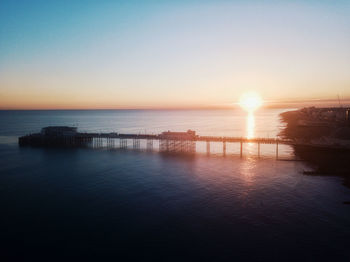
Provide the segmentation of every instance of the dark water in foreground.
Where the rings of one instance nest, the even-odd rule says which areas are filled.
[[[134,260],[191,261],[196,260],[231,261],[349,261],[350,225],[350,206],[342,203],[350,200],[350,190],[342,185],[342,178],[327,176],[306,176],[301,173],[307,167],[302,162],[261,160],[251,157],[242,160],[237,157],[208,157],[201,155],[194,157],[166,156],[156,153],[139,152],[130,150],[56,149],[19,148],[8,133],[12,127],[8,123],[6,131],[1,127],[0,160],[0,202],[1,206],[0,227],[0,257],[2,261],[28,260],[39,257],[48,261],[56,259],[82,261],[89,259],[100,260],[111,257],[120,261]],[[20,132],[27,132],[24,124]]]

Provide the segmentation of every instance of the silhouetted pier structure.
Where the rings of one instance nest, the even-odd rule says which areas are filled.
[[[212,136],[197,136],[195,131],[189,130],[186,132],[175,132],[167,131],[160,134],[126,134],[111,132],[113,133],[85,133],[77,132],[77,128],[73,127],[60,127],[47,127],[42,129],[41,133],[27,135],[19,138],[19,146],[26,146],[49,147],[83,147],[104,148],[119,148],[124,149],[128,148],[131,139],[133,149],[140,149],[140,140],[146,140],[146,149],[149,151],[153,150],[154,141],[159,141],[159,151],[163,153],[173,153],[196,154],[196,142],[206,142],[206,153],[210,156],[210,146],[212,142],[217,142],[222,143],[222,152],[225,157],[227,155],[226,148],[227,143],[236,143],[240,144],[240,157],[244,156],[244,149],[243,145],[247,143],[253,143],[258,145],[257,157],[260,157],[260,144],[272,144],[276,145],[276,159],[278,159],[279,153],[279,144],[289,145],[293,145],[292,141],[274,138],[252,138],[234,137]]]

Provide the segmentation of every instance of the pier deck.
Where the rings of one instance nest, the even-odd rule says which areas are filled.
[[[289,145],[293,145],[293,141],[276,138],[251,138],[237,137],[215,136],[197,136],[195,131],[189,130],[186,132],[173,132],[167,131],[160,134],[126,134],[113,132],[109,133],[90,133],[76,132],[76,128],[64,127],[48,127],[42,129],[41,133],[27,135],[19,138],[19,146],[41,146],[50,147],[54,146],[63,147],[85,147],[91,145],[96,148],[106,147],[111,148],[116,148],[119,143],[119,148],[128,148],[128,140],[132,140],[132,145],[135,149],[140,148],[140,140],[146,140],[147,149],[153,150],[153,140],[159,140],[159,152],[168,152],[193,154],[196,153],[196,142],[206,142],[206,151],[209,156],[210,152],[210,143],[215,142],[222,143],[222,149],[223,155],[226,155],[226,143],[240,143],[240,156],[243,157],[243,144],[248,143],[253,143],[258,145],[258,156],[260,156],[260,144],[272,144],[276,145],[276,159],[278,159],[278,147],[280,144]]]

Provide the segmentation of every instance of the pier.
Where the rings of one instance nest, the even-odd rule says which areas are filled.
[[[140,149],[140,141],[145,139],[147,151],[153,151],[154,141],[158,141],[159,147],[159,152],[164,153],[171,153],[192,154],[196,154],[196,142],[206,142],[206,155],[210,155],[210,148],[212,142],[222,143],[222,152],[223,156],[227,156],[226,148],[228,143],[236,143],[240,145],[240,157],[244,157],[244,144],[250,143],[257,144],[257,156],[261,157],[260,145],[265,144],[272,144],[276,146],[275,151],[275,158],[279,159],[279,145],[293,145],[293,141],[289,140],[274,138],[252,138],[236,137],[214,136],[203,136],[197,135],[195,131],[189,130],[186,132],[175,132],[167,131],[160,134],[125,134],[113,132],[111,133],[87,133],[77,132],[77,128],[73,127],[46,127],[42,129],[41,133],[32,134],[19,137],[19,146],[47,147],[82,147],[105,148],[114,148],[127,149],[130,145],[134,149]]]

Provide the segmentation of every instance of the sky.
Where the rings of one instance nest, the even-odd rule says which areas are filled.
[[[98,0],[53,1],[0,0],[0,109],[13,109],[164,108],[226,107],[234,106],[242,94],[253,91],[260,95],[266,103],[273,103],[293,101],[315,101],[350,97],[350,1],[324,0],[284,1],[190,1],[150,1],[144,0],[110,1]]]

